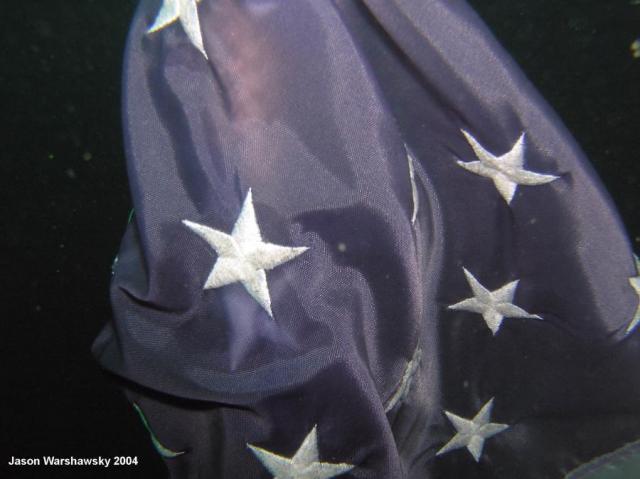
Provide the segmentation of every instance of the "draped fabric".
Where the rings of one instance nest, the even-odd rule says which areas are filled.
[[[114,316],[95,341],[93,352],[103,367],[136,385],[127,394],[139,410],[173,478],[560,478],[581,464],[640,439],[640,340],[634,321],[638,314],[637,270],[630,244],[610,199],[572,136],[467,4],[456,0],[179,0],[142,0],[130,30],[123,72],[123,120],[128,171],[134,210],[113,269],[111,294]],[[176,13],[156,29],[160,12]]]

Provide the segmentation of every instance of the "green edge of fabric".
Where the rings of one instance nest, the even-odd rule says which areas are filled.
[[[183,454],[185,454],[186,451],[177,452],[169,449],[162,445],[155,435],[151,429],[147,420],[144,414],[139,406],[135,403],[132,404],[138,414],[145,428],[148,432],[150,436],[153,445],[156,450],[162,457],[167,458],[174,458]]]
[[[565,479],[621,479],[640,478],[640,440],[638,440],[610,453],[606,454],[580,466],[565,476]]]

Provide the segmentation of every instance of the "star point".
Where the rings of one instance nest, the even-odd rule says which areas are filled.
[[[272,452],[262,448],[249,444],[247,446],[268,471],[274,476],[274,479],[330,479],[350,471],[355,466],[344,463],[333,464],[320,461],[317,440],[317,426],[314,426],[305,438],[293,457],[289,458]]]
[[[630,322],[625,331],[625,335],[630,334],[640,323],[640,274],[638,276],[632,277],[628,279],[631,286],[635,291],[638,296],[638,304],[633,318]],[[639,258],[635,257],[636,272],[640,273],[640,262]]]
[[[162,5],[152,25],[147,31],[148,35],[163,29],[178,20],[179,20],[184,30],[192,44],[208,59],[204,46],[202,32],[197,8],[197,4],[201,0],[163,0]]]
[[[448,411],[443,411],[456,430],[456,434],[435,454],[438,456],[454,450],[466,447],[477,463],[479,461],[483,450],[485,440],[490,438],[499,433],[504,431],[510,427],[509,425],[496,423],[491,423],[491,414],[493,406],[494,398],[491,398],[472,419],[466,419]]]
[[[231,234],[225,233],[207,226],[183,219],[183,224],[209,244],[217,252],[218,257],[204,285],[204,289],[214,289],[238,282],[242,283],[246,290],[273,319],[273,315],[266,272],[293,259],[309,249],[305,247],[288,247],[264,242],[257,221],[254,209],[251,190],[249,190]]]
[[[417,218],[419,204],[419,199],[416,181],[415,176],[415,172],[414,159],[411,153],[405,144],[405,148],[407,157],[409,172],[411,190],[413,210],[412,208],[411,222],[414,226]]]
[[[466,311],[481,314],[487,325],[495,336],[500,328],[505,317],[536,319],[541,320],[541,316],[531,314],[512,303],[519,281],[519,279],[506,284],[494,291],[490,291],[486,288],[465,268],[463,268],[467,281],[473,293],[473,296],[452,305],[448,306],[448,309]]]
[[[501,156],[496,156],[487,150],[467,131],[461,130],[467,141],[470,145],[478,160],[469,162],[457,161],[458,165],[467,170],[478,175],[491,179],[500,194],[509,205],[515,194],[518,185],[526,185],[533,186],[546,184],[559,178],[558,176],[538,173],[524,169],[525,137],[524,131],[509,151]]]
[[[388,401],[385,407],[385,412],[389,412],[397,405],[402,403],[406,400],[413,385],[414,379],[420,365],[422,357],[422,349],[418,346],[412,358],[407,364],[399,385],[394,393]]]

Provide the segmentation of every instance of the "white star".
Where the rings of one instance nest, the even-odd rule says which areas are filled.
[[[558,176],[535,173],[524,168],[525,133],[521,135],[510,151],[500,156],[495,156],[484,148],[472,135],[465,131],[461,130],[479,160],[470,162],[457,161],[457,164],[469,171],[493,180],[494,184],[501,195],[509,205],[512,200],[518,185],[541,185],[556,180]]]
[[[444,411],[446,415],[457,431],[456,435],[439,450],[435,455],[440,455],[450,451],[466,447],[473,456],[477,463],[481,457],[485,440],[509,428],[507,424],[490,423],[493,404],[493,398],[491,398],[476,415],[472,420],[466,419],[458,416],[448,411]]]
[[[448,307],[448,309],[468,311],[481,314],[494,335],[498,332],[503,321],[504,317],[538,319],[543,319],[539,316],[530,314],[512,303],[519,280],[514,281],[507,284],[494,291],[490,291],[480,284],[478,280],[465,268],[463,269],[468,283],[472,290],[474,296],[459,302]]]
[[[163,3],[152,26],[148,29],[147,33],[154,33],[164,28],[177,20],[179,20],[191,42],[206,58],[208,58],[205,51],[200,23],[197,8],[197,2],[201,0],[163,0]]]
[[[630,323],[626,329],[625,334],[629,334],[640,322],[640,275],[638,276],[629,278],[629,282],[634,290],[638,294],[638,298],[639,302],[633,318]],[[636,271],[640,273],[640,260],[635,256]]]
[[[249,444],[246,444],[249,448],[269,472],[274,475],[274,479],[329,479],[347,472],[355,467],[352,465],[343,463],[335,464],[323,462],[319,462],[319,455],[317,443],[317,428],[315,425],[292,458],[288,458]]]
[[[308,247],[287,247],[263,242],[253,206],[251,189],[249,190],[237,220],[230,235],[218,230],[186,220],[182,222],[208,243],[217,253],[218,257],[203,289],[217,288],[237,282],[241,282],[252,297],[273,317],[266,275],[266,271],[289,261],[308,250]]]

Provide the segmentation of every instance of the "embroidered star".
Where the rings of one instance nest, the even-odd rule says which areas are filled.
[[[268,313],[273,318],[267,280],[266,271],[276,267],[291,260],[309,249],[305,247],[289,247],[263,242],[254,209],[251,190],[249,190],[231,234],[227,233],[183,219],[184,224],[209,244],[217,253],[218,257],[203,289],[212,289],[238,282],[242,283],[247,291]]]
[[[288,458],[249,444],[247,446],[270,473],[274,475],[274,479],[329,479],[345,473],[354,468],[353,465],[342,463],[336,464],[320,462],[317,441],[317,428],[315,425],[309,434],[308,434],[292,458]]]
[[[467,281],[472,290],[474,296],[449,306],[447,309],[468,311],[481,314],[494,335],[498,332],[503,321],[504,317],[538,319],[543,319],[539,316],[530,314],[512,303],[519,280],[516,280],[505,285],[494,291],[490,291],[483,286],[466,268],[463,268]]]
[[[158,31],[179,20],[191,43],[208,59],[204,46],[202,34],[197,8],[197,3],[201,0],[163,0],[163,3],[158,14],[153,24],[146,33],[153,33]]]
[[[640,322],[640,274],[639,276],[631,277],[629,278],[629,282],[637,294],[638,296],[638,305],[633,318],[630,323],[626,329],[625,334],[631,333]],[[640,260],[635,256],[636,271],[640,273]]]
[[[541,185],[556,180],[558,176],[535,173],[524,168],[525,134],[523,133],[513,146],[510,151],[500,156],[496,156],[488,151],[468,132],[461,130],[479,160],[470,162],[457,161],[458,165],[469,171],[491,179],[498,191],[509,205],[512,200],[518,185]]]
[[[494,399],[492,397],[471,420],[463,418],[445,410],[444,412],[457,431],[454,437],[441,448],[435,455],[440,455],[464,447],[471,453],[477,463],[482,455],[485,440],[509,428],[506,424],[491,423],[491,413]]]

